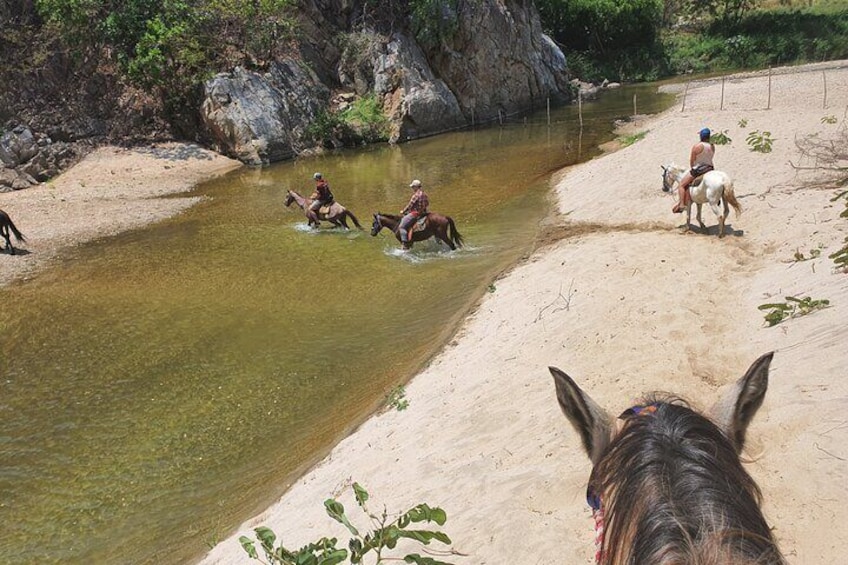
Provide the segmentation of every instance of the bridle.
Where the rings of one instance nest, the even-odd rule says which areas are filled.
[[[674,183],[674,179],[669,179],[670,169],[672,167],[661,166],[663,171],[662,176],[662,188],[663,192],[670,192],[672,188]]]

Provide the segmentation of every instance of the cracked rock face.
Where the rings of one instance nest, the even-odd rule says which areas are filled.
[[[256,166],[291,158],[309,149],[312,142],[306,134],[310,125],[321,115],[332,110],[331,101],[351,102],[351,97],[377,94],[390,124],[390,142],[399,142],[435,134],[546,106],[547,100],[564,101],[570,98],[566,59],[557,46],[541,30],[538,13],[530,0],[483,0],[461,4],[454,35],[438,45],[425,47],[404,32],[353,31],[357,3],[337,0],[305,0],[307,40],[300,45],[298,57],[272,63],[269,72],[260,73],[238,68],[207,81],[201,115],[206,132],[224,153]],[[344,37],[347,45],[332,44],[338,37]]]

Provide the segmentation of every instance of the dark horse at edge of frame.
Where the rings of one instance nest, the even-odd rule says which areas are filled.
[[[431,212],[422,220],[417,220],[411,228],[409,245],[411,249],[412,244],[433,237],[447,244],[452,251],[463,246],[463,238],[456,228],[454,220],[448,216]],[[400,242],[401,238],[398,228],[402,217],[397,215],[379,213],[374,213],[374,220],[372,226],[371,235],[375,236],[384,228],[391,230]]]
[[[316,213],[319,219],[327,221],[337,227],[342,227],[348,230],[347,218],[350,218],[357,228],[363,229],[355,215],[339,203],[334,201],[327,207],[321,207]],[[292,190],[287,190],[287,196],[284,203],[288,208],[293,202],[297,204],[306,215],[310,226],[319,227],[320,222],[314,223],[309,217],[307,212],[313,200],[303,196]]]
[[[709,564],[714,565],[786,565],[761,510],[762,493],[754,480],[742,466],[740,456],[748,426],[764,400],[768,384],[768,371],[774,353],[768,353],[756,360],[741,379],[728,388],[710,412],[710,419],[692,409],[676,396],[654,393],[614,419],[559,369],[551,366],[559,406],[578,433],[593,465],[587,488],[587,501],[592,510],[595,524],[595,563],[603,565]]]
[[[9,250],[11,255],[15,255],[16,251],[11,242],[10,236],[10,232],[13,234],[18,242],[25,242],[26,240],[23,234],[20,232],[12,221],[9,215],[4,211],[0,209],[0,233],[5,241],[5,249]]]

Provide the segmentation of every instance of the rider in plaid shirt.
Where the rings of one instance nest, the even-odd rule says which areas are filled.
[[[401,212],[403,216],[400,222],[398,230],[401,238],[403,249],[409,249],[409,233],[414,223],[418,218],[427,214],[429,205],[429,199],[426,193],[421,189],[422,185],[421,181],[416,179],[409,186],[415,190],[408,204]]]

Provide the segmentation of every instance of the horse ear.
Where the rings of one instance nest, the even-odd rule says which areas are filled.
[[[557,368],[548,367],[554,378],[557,399],[561,409],[574,428],[580,435],[585,450],[593,464],[597,464],[610,441],[610,425],[612,420],[604,409],[598,405],[566,374]]]
[[[769,369],[774,353],[770,352],[757,359],[751,366],[743,377],[729,387],[711,410],[714,419],[733,443],[738,453],[742,450],[747,429],[754,416],[762,404],[768,387],[768,379]]]

